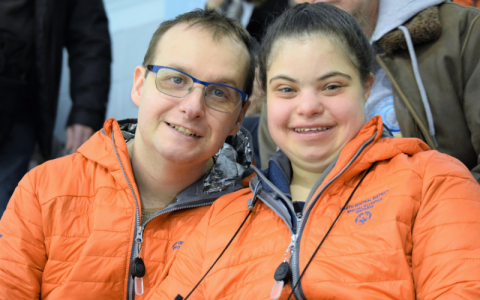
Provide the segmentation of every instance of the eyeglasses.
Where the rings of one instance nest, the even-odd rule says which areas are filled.
[[[248,95],[234,87],[218,83],[206,82],[199,80],[188,74],[179,70],[173,68],[162,66],[152,65],[148,65],[147,69],[152,72],[156,73],[155,83],[158,91],[169,96],[178,98],[182,98],[189,94],[193,89],[194,83],[199,83],[205,86],[204,91],[204,100],[206,105],[210,108],[217,111],[225,113],[231,113],[242,103],[242,107],[248,99]]]

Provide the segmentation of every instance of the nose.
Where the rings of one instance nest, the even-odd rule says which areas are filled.
[[[187,118],[191,120],[198,118],[203,117],[205,112],[206,106],[204,100],[204,95],[205,85],[195,83],[189,90],[189,93],[183,98],[178,107],[181,112],[184,113]]]
[[[296,109],[297,114],[305,117],[310,118],[318,114],[322,114],[324,111],[324,105],[322,102],[321,96],[315,91],[311,91],[305,90],[297,99],[299,102]]]

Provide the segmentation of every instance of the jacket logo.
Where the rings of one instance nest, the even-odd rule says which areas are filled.
[[[357,217],[355,221],[356,223],[360,225],[364,225],[364,223],[371,219],[372,215],[370,212],[366,211],[367,212],[362,213],[359,215]]]
[[[179,249],[183,243],[183,241],[179,241],[175,243],[172,247],[173,250]]]
[[[370,209],[374,207],[375,204],[383,200],[383,196],[389,192],[389,190],[387,190],[368,199],[356,204],[350,205],[345,208],[346,211],[347,209],[347,213],[353,213],[351,212],[357,213],[357,214]]]

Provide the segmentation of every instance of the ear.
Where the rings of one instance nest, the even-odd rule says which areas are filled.
[[[135,68],[134,75],[134,81],[131,93],[131,96],[132,100],[136,106],[140,105],[141,94],[145,80],[145,75],[146,69],[142,66],[140,65]]]
[[[364,104],[366,103],[369,97],[371,90],[372,87],[374,82],[374,76],[371,72],[370,75],[368,79],[364,84],[363,91]]]
[[[235,135],[240,130],[242,122],[247,111],[251,103],[250,101],[247,101],[244,106],[241,110],[235,124],[234,125],[229,135]]]

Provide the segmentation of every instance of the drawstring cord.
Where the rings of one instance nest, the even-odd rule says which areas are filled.
[[[421,97],[425,110],[428,122],[429,132],[433,140],[435,147],[439,147],[435,137],[435,130],[434,126],[432,113],[429,102],[427,94],[423,83],[419,69],[413,44],[410,34],[408,30],[405,26],[399,26],[398,28],[402,31],[405,37],[410,56],[411,58],[414,75],[420,92]]]
[[[366,176],[370,171],[373,167],[373,163],[368,170],[365,173],[359,182],[342,208],[333,223],[328,230],[309,260],[296,283],[287,299],[288,300],[290,299],[301,280],[306,270],[309,266],[315,256],[323,243],[330,232],[336,223],[340,216],[347,206],[357,189],[363,181]]]
[[[240,226],[235,233],[229,242],[220,254],[212,265],[204,275],[195,286],[185,298],[178,294],[175,298],[174,300],[187,300],[189,297],[195,290],[207,275],[212,269],[228,248],[241,229],[244,225],[248,218],[251,214],[256,203],[255,199],[257,196],[259,184],[257,184],[254,191],[252,198],[248,202],[249,213],[247,215]]]

